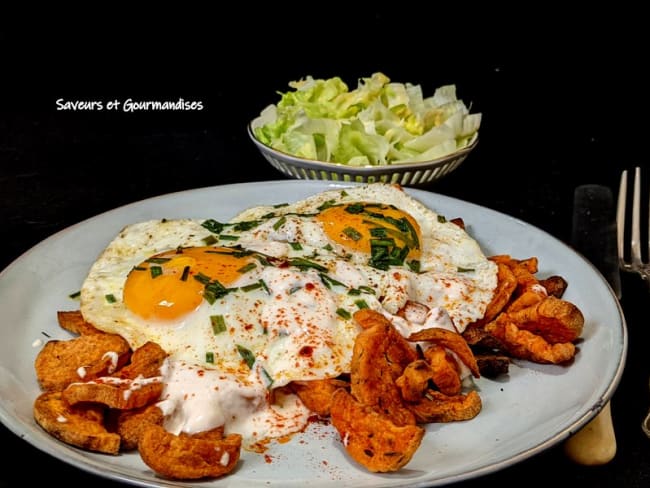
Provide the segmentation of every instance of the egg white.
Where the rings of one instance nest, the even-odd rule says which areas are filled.
[[[122,335],[135,349],[150,340],[159,343],[175,361],[221,371],[245,383],[253,376],[268,387],[280,387],[292,381],[332,377],[349,371],[354,340],[360,329],[351,315],[362,306],[377,310],[392,320],[404,336],[431,325],[462,331],[470,323],[482,317],[497,284],[496,265],[485,256],[477,242],[462,228],[439,215],[395,185],[375,183],[327,191],[296,202],[273,206],[253,206],[224,223],[207,222],[203,219],[153,220],[128,225],[109,244],[92,266],[81,288],[81,311],[85,319],[101,330]],[[258,253],[272,261],[270,266],[257,266],[230,286],[238,289],[210,303],[204,300],[194,311],[171,321],[144,319],[131,311],[124,303],[124,285],[130,271],[152,255],[175,249],[206,245],[235,246]],[[420,269],[416,272],[405,265],[383,270],[369,265],[367,254],[349,249],[330,239],[314,216],[323,204],[333,205],[357,202],[368,202],[393,205],[413,217],[420,227]],[[410,300],[426,305],[430,312],[419,317],[398,314]],[[214,334],[210,318],[216,315],[223,316],[228,332]],[[240,288],[261,281],[267,286],[249,291]],[[246,362],[242,350],[251,352],[256,361],[254,366]]]

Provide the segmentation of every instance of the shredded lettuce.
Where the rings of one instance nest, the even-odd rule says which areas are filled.
[[[269,104],[253,121],[251,126],[256,139],[277,150],[302,158],[356,166],[400,164],[435,159],[448,155],[471,144],[477,139],[481,121],[481,113],[471,113],[462,100],[457,99],[455,85],[446,85],[437,88],[431,96],[424,98],[421,85],[393,82],[380,71],[359,80],[357,88],[350,91],[342,78],[315,79],[311,76],[288,83],[292,90],[282,93],[278,104]]]

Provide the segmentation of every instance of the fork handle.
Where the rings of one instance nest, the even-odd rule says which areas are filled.
[[[599,465],[606,464],[614,458],[617,450],[617,444],[612,421],[610,402],[607,402],[599,413],[587,424],[580,430],[567,440],[564,445],[564,450],[567,456],[572,460],[577,463],[585,465]]]

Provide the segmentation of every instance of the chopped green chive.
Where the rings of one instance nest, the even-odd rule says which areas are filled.
[[[351,318],[351,313],[346,310],[342,308],[338,308],[336,311],[337,315],[338,315],[344,319],[346,319],[346,320]]]
[[[252,367],[255,362],[255,358],[254,354],[250,350],[245,347],[238,344],[236,346],[239,353],[242,358],[246,363],[249,368],[253,368]]]
[[[329,244],[327,244],[322,248],[328,251],[332,251],[333,249],[333,247]]]
[[[281,217],[274,223],[273,228],[276,231],[286,223],[286,218],[284,215]]]
[[[239,239],[239,236],[223,234],[220,234],[219,237],[220,240],[233,241],[235,241]]]
[[[362,299],[358,299],[360,300],[356,300],[355,303],[359,309],[365,309],[369,308],[369,307],[366,301]]]
[[[190,266],[185,266],[182,273],[181,277],[181,281],[187,281],[187,279],[189,275],[190,270]]]
[[[446,223],[447,221],[446,217],[442,215],[438,215],[437,217],[437,221],[440,223]]]
[[[68,295],[70,299],[75,299],[80,297],[80,291],[78,291]]]
[[[134,266],[132,269],[132,271],[144,271],[147,269],[144,267],[138,266]]]
[[[291,242],[290,245],[291,246],[293,250],[298,250],[296,251],[302,250],[302,245],[298,242]]]
[[[117,301],[114,295],[112,294],[107,294],[106,293],[105,298],[108,303],[114,303]]]
[[[421,268],[421,264],[419,260],[411,260],[407,262],[408,267],[413,271],[415,272],[419,272]]]
[[[213,332],[216,335],[223,332],[227,330],[226,324],[223,315],[211,315],[210,318],[212,326]]]
[[[158,266],[151,266],[150,269],[150,273],[152,278],[154,279],[163,274],[162,267]]]
[[[303,270],[310,268],[316,269],[317,270],[323,272],[327,271],[327,268],[319,264],[309,260],[301,257],[296,257],[298,258],[293,258],[289,261],[289,265],[297,267]]]
[[[346,285],[343,283],[323,273],[319,273],[319,276],[324,285],[330,290],[332,285],[337,286],[341,286],[345,287]]]
[[[362,237],[361,233],[360,233],[355,229],[351,227],[345,227],[347,228],[343,229],[343,233],[348,237],[355,241],[359,241]]]
[[[355,296],[357,296],[361,294],[361,291],[358,289],[354,288],[350,288],[348,291],[348,295]]]
[[[273,380],[267,371],[263,368],[261,370],[263,375],[266,380],[267,384],[267,389],[271,389],[270,388],[273,384],[274,381]]]
[[[201,224],[202,226],[211,232],[215,234],[218,234],[222,232],[226,225],[213,219],[208,219]]]
[[[273,208],[278,208],[285,207],[289,205],[288,203],[279,203],[281,204],[277,204],[273,205]]]
[[[210,246],[214,244],[218,241],[216,237],[213,235],[209,235],[203,239],[203,241],[206,246]]]
[[[205,361],[212,364],[214,363],[214,353],[212,352],[206,352]]]
[[[470,268],[458,267],[457,270],[459,272],[471,272],[476,270],[474,268]]]
[[[161,264],[170,261],[171,258],[152,258],[154,257],[147,259],[146,262],[157,264]]]
[[[246,273],[256,268],[256,264],[252,262],[249,263],[243,266],[237,270],[240,273]]]
[[[295,286],[291,288],[290,287],[289,293],[290,295],[293,294],[302,288],[301,286]]]

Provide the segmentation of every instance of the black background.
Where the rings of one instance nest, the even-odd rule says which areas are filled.
[[[442,84],[456,84],[458,97],[483,116],[478,147],[455,172],[428,186],[428,190],[474,202],[527,221],[568,243],[571,235],[573,191],[578,184],[597,183],[609,186],[616,195],[621,170],[647,166],[647,37],[640,12],[622,7],[595,12],[593,8],[574,14],[544,5],[530,5],[527,11],[491,6],[480,12],[460,4],[446,13],[436,4],[423,9],[406,3],[381,10],[374,6],[352,12],[349,6],[289,4],[266,11],[239,5],[227,14],[169,9],[137,17],[129,11],[103,12],[73,25],[61,24],[61,11],[42,24],[15,22],[5,16],[0,34],[0,186],[1,270],[42,239],[79,221],[118,206],[152,196],[199,187],[285,178],[261,157],[246,135],[245,124],[288,88],[288,82],[310,75],[320,79],[339,75],[353,88],[359,79],[381,70],[394,81],[421,84],[426,95]],[[647,486],[650,482],[650,442],[638,428],[649,404],[650,364],[645,356],[647,290],[636,276],[623,275],[623,305],[630,333],[630,348],[625,374],[611,404],[619,443],[617,457],[606,466],[582,467],[567,461],[559,446],[495,474],[456,484],[467,488],[485,483],[528,484],[532,481],[558,486],[585,482],[597,486]],[[24,459],[39,472],[5,468],[0,475],[0,486],[51,480],[109,486],[115,483],[90,475],[45,455],[1,427],[2,440],[16,459]],[[128,100],[201,100],[204,110],[183,112],[59,111],[55,100]],[[108,24],[93,20],[111,15]]]

